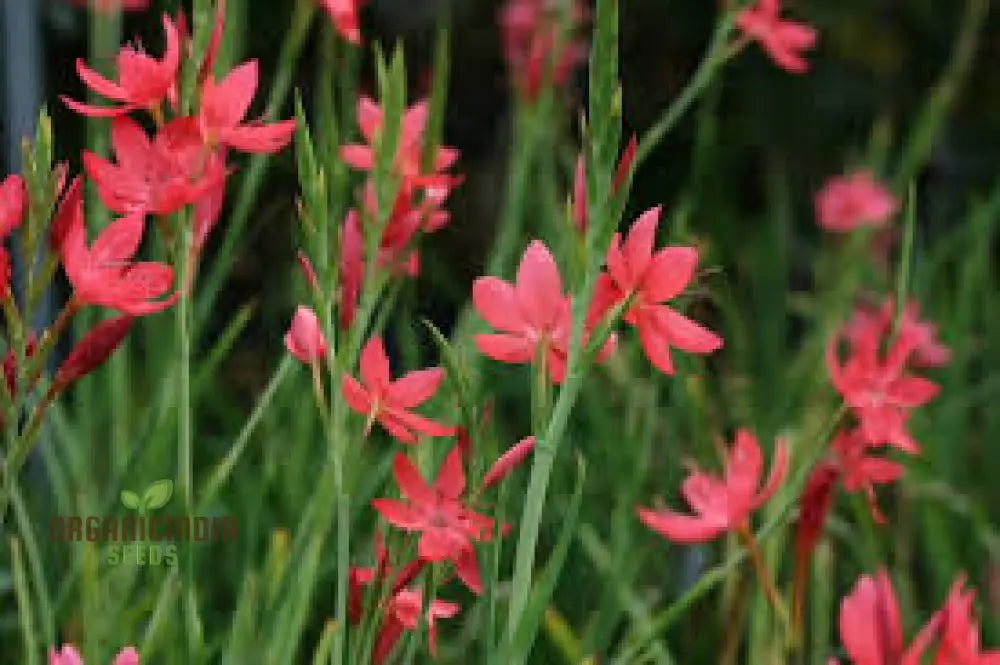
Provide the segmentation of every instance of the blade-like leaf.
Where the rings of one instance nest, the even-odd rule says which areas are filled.
[[[505,643],[500,651],[500,656],[494,663],[524,663],[536,637],[546,608],[556,585],[576,528],[586,475],[586,465],[582,457],[578,457],[577,478],[574,491],[568,507],[561,517],[563,525],[557,542],[543,572],[539,577],[531,593],[512,640]]]

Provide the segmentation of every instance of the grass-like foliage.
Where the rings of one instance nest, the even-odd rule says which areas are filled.
[[[191,7],[158,15],[146,0],[87,2],[92,51],[75,65],[89,98],[59,101],[87,126],[87,150],[60,163],[62,129],[44,110],[23,146],[21,169],[0,183],[0,283],[6,344],[0,398],[3,437],[0,494],[0,662],[34,665],[377,664],[401,663],[812,663],[978,665],[1000,662],[997,506],[1000,293],[996,272],[1000,189],[966,193],[945,232],[929,233],[938,210],[922,193],[919,180],[974,63],[988,0],[966,0],[949,59],[897,133],[873,117],[870,143],[841,147],[847,157],[816,189],[803,192],[794,161],[778,146],[763,149],[763,197],[749,213],[719,131],[720,97],[737,76],[743,92],[755,90],[744,61],[768,62],[790,92],[810,81],[825,28],[777,0],[721,1],[700,62],[654,119],[629,118],[619,0],[508,0],[497,14],[513,108],[493,240],[472,284],[456,286],[435,243],[455,227],[481,224],[450,205],[469,185],[463,156],[444,136],[455,28],[444,2],[418,93],[404,44],[381,44],[362,29],[360,0],[298,0],[287,3],[288,24],[273,73],[263,76],[253,53],[240,60],[250,0],[194,0]],[[282,213],[297,256],[274,251],[257,264],[282,297],[228,306],[231,271],[247,248],[256,214],[270,202],[274,159],[294,170],[298,183]],[[248,405],[232,398],[222,377],[229,357],[248,348],[272,366]],[[679,196],[658,190],[647,170],[671,145],[671,161],[691,164]],[[147,20],[152,42],[121,41],[122,12]],[[247,343],[248,329],[265,320],[263,342]],[[693,145],[668,141],[693,125]]]

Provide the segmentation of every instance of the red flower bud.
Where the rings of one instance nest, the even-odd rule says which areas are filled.
[[[50,389],[51,394],[58,393],[74,381],[88,374],[106,361],[125,339],[133,324],[134,317],[129,315],[122,315],[100,322],[90,329],[72,349],[58,369]]]

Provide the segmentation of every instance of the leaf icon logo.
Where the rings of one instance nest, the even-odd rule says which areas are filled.
[[[141,497],[137,494],[129,490],[123,490],[120,494],[120,500],[125,507],[133,510],[137,510],[140,515],[144,515],[149,511],[161,508],[168,503],[173,493],[173,482],[169,479],[163,479],[154,482],[146,489]]]
[[[122,490],[120,494],[120,500],[125,507],[134,510],[138,510],[140,507],[140,498],[136,493],[129,490]]]

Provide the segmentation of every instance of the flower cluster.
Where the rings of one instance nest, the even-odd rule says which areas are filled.
[[[869,452],[889,445],[906,454],[917,454],[920,448],[905,428],[911,410],[930,401],[940,391],[936,383],[912,373],[913,368],[941,365],[948,361],[949,351],[937,341],[934,325],[918,319],[918,305],[911,301],[903,310],[893,335],[894,301],[888,298],[879,308],[860,308],[840,333],[831,338],[827,348],[827,365],[833,386],[841,396],[856,424],[837,433],[831,445],[847,491],[864,490],[876,515],[873,485],[893,481],[901,470],[894,463],[870,456]],[[849,355],[842,365],[838,352],[841,337],[848,339]]]
[[[246,118],[258,86],[259,75],[257,60],[245,61],[217,82],[212,72],[215,56],[221,40],[225,3],[220,3],[212,36],[199,68],[196,111],[189,115],[168,115],[179,112],[179,68],[182,54],[193,51],[182,14],[175,23],[167,14],[162,17],[166,48],[158,60],[132,45],[122,47],[116,60],[117,80],[107,80],[78,59],[76,71],[89,90],[116,103],[111,106],[93,106],[62,97],[67,106],[83,115],[93,117],[111,117],[111,145],[116,159],[114,163],[87,151],[84,155],[84,166],[106,208],[121,215],[135,215],[141,220],[147,215],[168,216],[190,205],[194,211],[190,243],[185,249],[194,261],[218,219],[230,169],[226,164],[228,152],[274,153],[289,143],[295,125],[293,120],[270,123]],[[152,119],[156,131],[151,138],[130,114],[138,111]]]

